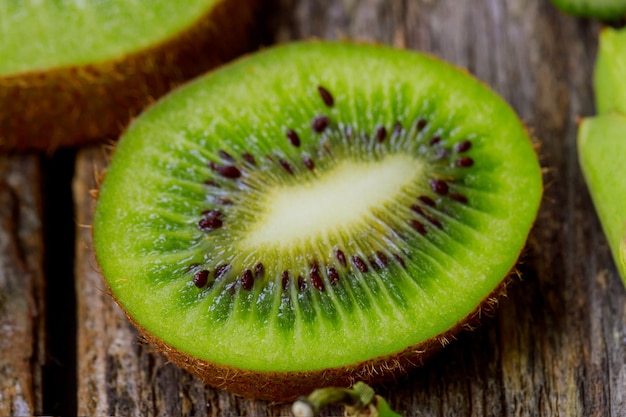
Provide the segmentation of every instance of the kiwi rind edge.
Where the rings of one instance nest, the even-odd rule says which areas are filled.
[[[625,17],[626,15],[626,3],[620,0],[549,0],[558,8],[564,12],[575,16],[587,18],[593,18],[608,21],[615,21]]]
[[[252,46],[250,31],[254,26],[256,11],[260,2],[256,0],[220,0],[186,29],[155,45],[115,59],[91,64],[56,68],[0,77],[0,151],[47,150],[115,138],[135,115],[161,95],[187,80],[250,50]]]
[[[294,372],[267,372],[251,370],[243,370],[193,357],[167,344],[147,331],[128,314],[115,298],[109,288],[108,293],[117,303],[148,345],[156,352],[164,355],[168,360],[189,373],[196,376],[209,385],[246,398],[265,400],[275,402],[289,402],[318,388],[333,386],[351,387],[356,381],[363,381],[369,384],[376,384],[395,379],[427,361],[464,331],[472,331],[481,323],[484,317],[493,314],[500,299],[506,296],[507,288],[517,273],[515,267],[489,295],[488,294],[470,314],[443,333],[385,357],[375,358],[358,363],[336,368]]]

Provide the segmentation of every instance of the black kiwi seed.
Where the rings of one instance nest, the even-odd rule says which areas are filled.
[[[251,270],[250,269],[246,269],[242,275],[241,278],[241,284],[243,289],[249,291],[253,288],[254,282],[254,277]]]
[[[215,181],[211,179],[206,179],[208,180],[204,180],[203,184],[208,185],[216,188],[220,188],[220,185]]]
[[[231,264],[222,264],[215,269],[215,274],[214,272],[215,278],[215,279],[219,279],[220,278],[227,273],[231,266],[229,265]]]
[[[410,207],[412,211],[423,216],[427,216],[426,215],[422,208],[418,205],[411,205]]]
[[[404,268],[406,267],[406,265],[404,259],[397,253],[393,255],[395,260]]]
[[[233,157],[230,154],[223,150],[219,150],[218,153],[222,159],[232,162],[234,162],[235,161]]]
[[[222,220],[220,219],[221,218],[208,216],[209,217],[204,217],[198,222],[198,226],[203,230],[213,230],[221,228],[223,224]]]
[[[435,193],[442,195],[444,195],[448,193],[448,186],[446,182],[442,180],[436,179],[434,179],[430,182],[431,188]]]
[[[329,126],[330,122],[329,118],[326,116],[318,116],[313,119],[313,120],[311,125],[313,130],[318,133],[322,132]]]
[[[380,263],[381,264],[386,267],[388,264],[388,259],[386,255],[382,252],[381,251],[377,251],[376,254],[376,256],[378,260]]]
[[[247,162],[252,165],[256,165],[256,161],[254,157],[254,156],[247,152],[245,152],[242,154],[242,158]]]
[[[311,267],[310,276],[311,282],[314,288],[315,288],[319,291],[324,291],[325,289],[324,283],[320,275],[319,268],[317,264],[318,263],[313,263]]]
[[[410,224],[414,230],[423,235],[424,235],[428,232],[427,231],[425,227],[422,223],[417,220],[414,220],[414,219],[410,221]]]
[[[259,278],[263,276],[265,272],[265,269],[263,264],[259,262],[255,267],[255,277]]]
[[[371,266],[373,270],[377,271],[381,269],[381,268],[374,256],[369,256],[368,259],[368,261]]]
[[[347,261],[345,256],[342,250],[340,249],[336,249],[335,252],[337,258],[343,267],[347,266]]]
[[[230,199],[226,197],[219,197],[217,201],[223,205],[232,205],[233,203],[234,202]]]
[[[334,99],[330,92],[325,88],[321,86],[318,86],[317,88],[320,95],[323,101],[326,105],[326,106],[331,107],[334,105]]]
[[[217,172],[222,176],[226,178],[234,179],[238,178],[242,175],[241,174],[240,170],[236,167],[231,165],[223,165],[217,167]]]
[[[289,162],[283,159],[279,159],[279,162],[280,164],[288,173],[293,175],[293,169]]]
[[[474,163],[473,159],[472,159],[468,157],[461,157],[456,160],[455,165],[458,167],[471,167]]]
[[[281,282],[283,290],[287,290],[289,283],[290,278],[289,276],[289,272],[286,270],[285,269],[282,273],[282,278]]]
[[[436,218],[432,216],[426,216],[429,222],[435,226],[440,229],[443,229],[443,226],[441,222]]]
[[[200,270],[195,273],[193,277],[193,282],[196,287],[201,288],[205,287],[208,281],[208,277],[211,271],[207,270]]]
[[[307,169],[312,170],[314,169],[315,165],[314,166],[314,161],[309,157],[304,157],[303,159],[303,163]]]
[[[460,153],[462,153],[468,151],[471,147],[472,143],[470,142],[472,141],[466,140],[456,144],[454,147],[455,152]]]
[[[297,279],[298,289],[301,292],[305,291],[307,287],[305,279],[301,276],[299,275]]]
[[[468,198],[464,195],[457,193],[453,193],[449,196],[453,199],[459,202],[464,204],[468,203]]]
[[[436,145],[437,144],[441,141],[441,137],[439,136],[435,136],[430,140],[429,144],[432,146]]]
[[[360,272],[365,273],[366,273],[369,269],[367,265],[358,255],[353,255],[352,260],[355,266]]]
[[[427,121],[424,119],[420,119],[417,123],[417,127],[418,131],[419,131],[423,130],[426,126],[427,125]]]
[[[299,147],[301,143],[298,135],[294,130],[290,129],[286,132],[286,135],[291,144],[296,147]]]
[[[336,285],[339,281],[339,274],[336,269],[332,267],[328,267],[327,270],[327,274],[331,284]]]
[[[376,138],[379,143],[382,143],[385,139],[387,136],[387,132],[384,126],[380,126],[376,131]]]
[[[418,197],[419,201],[431,207],[435,207],[436,204],[434,200],[433,201],[430,197],[423,195]]]

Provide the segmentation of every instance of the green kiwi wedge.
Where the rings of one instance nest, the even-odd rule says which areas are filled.
[[[595,207],[611,249],[613,257],[623,281],[626,285],[626,145],[626,116],[614,113],[583,120],[579,128],[578,141],[579,161]]]
[[[549,0],[555,5],[564,12],[581,17],[595,18],[603,20],[618,20],[626,16],[626,0]]]
[[[176,85],[248,50],[256,0],[175,0],[35,1],[0,1],[0,150],[25,149],[47,150],[117,136],[130,119],[149,103]]]
[[[396,376],[428,357],[491,304],[520,255],[538,210],[542,192],[542,177],[535,151],[524,127],[510,107],[490,89],[463,71],[432,57],[387,47],[339,42],[310,41],[274,47],[233,62],[169,94],[136,119],[120,140],[100,188],[93,226],[95,254],[112,295],[140,331],[175,363],[215,386],[246,396],[277,401],[289,400],[323,386],[347,386],[357,380],[373,383]]]
[[[626,114],[626,29],[619,30],[607,27],[602,30],[600,36],[598,52],[594,72],[594,84],[596,109],[599,114],[603,114],[614,111]]]

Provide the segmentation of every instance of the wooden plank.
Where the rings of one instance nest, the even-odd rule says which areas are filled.
[[[397,411],[410,416],[490,416],[509,415],[532,416],[626,416],[626,293],[618,277],[579,170],[575,146],[576,118],[593,113],[591,77],[599,24],[562,15],[545,0],[437,0],[277,0],[267,23],[277,42],[309,37],[365,39],[430,52],[464,67],[502,94],[520,115],[541,145],[540,155],[546,170],[546,197],[520,268],[522,279],[515,279],[495,315],[484,319],[483,327],[463,335],[419,370],[379,388]],[[79,228],[77,255],[77,285],[79,308],[79,414],[273,415],[288,415],[288,407],[242,399],[207,387],[149,351],[106,295],[91,254],[89,228]],[[74,186],[78,223],[90,225],[93,206],[87,191],[94,186],[93,170],[104,165],[100,149],[87,149],[79,155]]]
[[[76,174],[73,186],[77,217],[76,278],[78,329],[78,415],[170,415],[218,416],[241,415],[255,410],[255,415],[285,415],[284,406],[274,407],[259,403],[255,404],[219,390],[205,388],[202,382],[165,361],[161,355],[153,354],[149,346],[138,339],[137,333],[108,294],[96,263],[91,247],[91,227],[94,202],[89,190],[96,189],[96,178],[105,166],[105,152],[101,146],[80,151],[77,159]]]
[[[17,156],[11,157],[0,155],[0,329],[2,336],[0,340],[0,415],[33,415],[42,413],[42,370],[44,363],[44,331],[43,252],[41,214],[40,160],[34,156]]]

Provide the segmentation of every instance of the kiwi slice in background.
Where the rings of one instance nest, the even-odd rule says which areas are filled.
[[[596,105],[599,116],[584,119],[579,126],[578,139],[579,162],[605,235],[609,243],[613,257],[623,281],[626,285],[626,108],[626,30],[618,30],[606,28],[601,32],[597,59],[594,71],[594,84]]]
[[[429,56],[382,46],[312,41],[274,47],[227,65],[169,94],[135,120],[120,140],[100,189],[93,224],[95,254],[112,295],[142,333],[174,362],[213,385],[241,395],[278,401],[292,399],[324,385],[346,386],[357,380],[373,382],[389,379],[422,362],[491,304],[520,254],[537,213],[542,193],[541,171],[528,133],[511,108],[491,90],[465,72]]]
[[[599,114],[615,111],[626,115],[626,29],[619,30],[607,27],[603,29],[600,35],[598,53],[594,70],[594,84],[596,109]]]
[[[626,16],[626,0],[550,0],[553,4],[563,11],[570,14],[582,17],[596,18],[603,20],[618,20]]]
[[[79,0],[42,1],[0,1],[0,150],[15,149],[51,149],[116,136],[132,116],[176,85],[248,50],[251,43],[249,32],[253,25],[256,0],[187,0],[183,1],[125,0],[86,1]]]
[[[623,281],[626,285],[626,133],[626,115],[614,113],[586,119],[580,124],[578,140],[579,161],[595,207],[611,249],[613,257]]]

